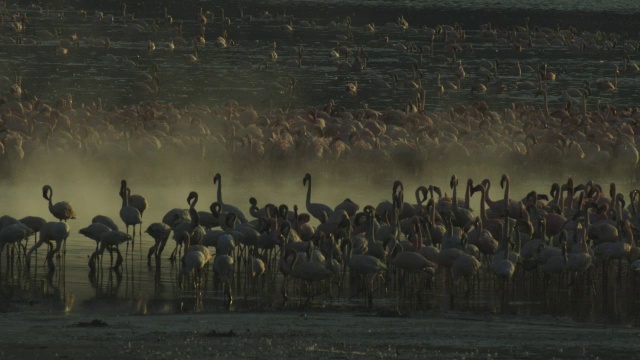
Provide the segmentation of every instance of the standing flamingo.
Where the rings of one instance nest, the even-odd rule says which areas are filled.
[[[43,196],[49,203],[49,210],[52,215],[60,221],[65,221],[69,219],[75,219],[76,215],[74,210],[69,202],[63,201],[52,204],[52,197],[53,191],[51,185],[44,185],[42,189]]]
[[[24,224],[19,222],[14,224],[3,227],[0,231],[0,256],[5,245],[11,244],[15,244],[19,243],[23,240],[27,240],[29,236],[33,235],[34,231]]]
[[[96,247],[95,252],[99,251],[99,246],[102,233],[113,230],[109,227],[101,223],[93,223],[88,226],[79,230],[79,233],[96,242]]]
[[[185,221],[177,223],[173,226],[173,237],[176,242],[176,246],[172,252],[170,259],[175,261],[178,248],[183,246],[184,239],[187,238],[185,233],[189,234],[188,239],[195,244],[200,244],[205,234],[205,231],[203,227],[199,225],[199,215],[195,207],[198,201],[198,193],[192,190],[187,197],[187,203],[190,205],[189,210],[190,221]]]
[[[505,306],[506,296],[506,288],[508,283],[512,278],[515,271],[516,264],[509,259],[510,246],[509,236],[510,232],[509,227],[509,222],[506,221],[502,230],[501,239],[503,250],[502,255],[496,255],[493,260],[491,266],[492,271],[501,282],[501,306]],[[505,217],[508,217],[508,209],[505,213]]]
[[[126,228],[126,232],[128,235],[129,226],[133,226],[133,234],[135,237],[135,226],[139,224],[140,232],[141,237],[141,227],[142,221],[140,211],[136,208],[129,205],[129,191],[126,180],[121,180],[120,196],[122,199],[122,205],[119,213],[120,217],[125,224]],[[134,245],[134,242],[132,242],[132,249]]]
[[[123,262],[123,258],[121,253],[118,248],[120,244],[131,241],[132,239],[131,235],[125,233],[120,231],[114,230],[103,232],[100,236],[100,248],[93,253],[90,258],[89,262],[89,266],[91,270],[95,270],[96,263],[97,257],[103,254],[105,249],[109,250],[111,255],[114,250],[117,255],[116,264],[114,265],[112,264],[113,268],[119,268]]]
[[[215,257],[213,267],[214,272],[222,283],[223,283],[224,293],[226,296],[226,305],[230,306],[233,300],[232,291],[231,285],[233,280],[235,264],[233,257],[226,255],[219,255]]]
[[[311,173],[306,173],[303,179],[303,185],[307,185],[306,206],[307,212],[317,219],[322,223],[327,219],[331,217],[333,210],[328,206],[324,204],[318,203],[311,203],[311,189],[312,185],[311,180]]]
[[[145,197],[141,195],[136,195],[138,194],[131,195],[130,190],[127,186],[127,191],[129,204],[135,208],[140,212],[141,216],[141,218],[144,213],[144,212],[148,207],[148,203]]]
[[[354,274],[358,274],[366,278],[365,282],[366,290],[366,302],[368,307],[373,306],[373,281],[378,276],[382,276],[387,270],[387,266],[380,260],[370,255],[352,255],[352,242],[349,237],[345,237],[344,239],[347,250],[345,254],[345,260],[346,264]]]
[[[36,237],[44,224],[46,224],[46,220],[44,218],[36,216],[27,216],[20,219],[19,222],[25,225],[30,228],[33,232]],[[36,240],[34,241],[37,241],[37,237]]]
[[[213,178],[214,184],[217,184],[217,201],[222,207],[222,212],[232,212],[236,214],[238,220],[243,223],[247,223],[248,221],[243,212],[233,205],[225,204],[222,199],[221,180],[221,173],[216,173]]]
[[[154,240],[155,244],[149,249],[147,257],[148,261],[148,267],[151,263],[151,254],[155,255],[156,260],[156,264],[158,267],[160,263],[159,261],[161,254],[164,248],[172,230],[169,226],[164,223],[151,223],[145,231],[145,233],[149,234]]]
[[[59,252],[63,244],[70,234],[70,228],[67,223],[59,222],[47,222],[41,229],[40,236],[38,242],[32,246],[26,256],[26,264],[28,269],[30,265],[30,254],[44,243],[49,243],[52,241],[56,241],[56,247],[51,250],[47,253],[46,261],[48,264],[50,272],[56,269],[52,259],[54,255]]]

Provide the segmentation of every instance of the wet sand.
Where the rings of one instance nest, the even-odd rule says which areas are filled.
[[[411,314],[399,316],[395,313],[375,312],[345,313],[296,310],[276,313],[226,313],[210,314],[103,316],[48,314],[25,312],[5,313],[0,318],[0,359],[131,359],[278,358],[336,359],[366,358],[475,359],[632,359],[638,356],[640,331],[636,328],[578,323],[561,318],[484,315],[451,312]]]

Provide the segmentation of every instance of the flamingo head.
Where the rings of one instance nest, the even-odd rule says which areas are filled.
[[[401,181],[399,180],[395,180],[393,186],[393,188],[392,193],[395,194],[397,193],[398,189],[400,189],[400,191],[403,191],[403,185]]]
[[[487,188],[482,184],[479,184],[472,188],[472,189],[471,193],[472,195],[477,192],[485,192],[483,191]]]
[[[438,198],[442,198],[442,192],[440,188],[436,186],[432,186],[431,188],[433,192],[435,192],[438,196]]]
[[[213,202],[210,206],[210,210],[214,217],[218,217],[219,216],[221,211],[221,207],[220,203],[216,202]]]
[[[191,191],[188,196],[187,198],[187,202],[190,206],[193,200],[197,201],[198,197],[198,196],[197,192],[193,191]]]
[[[50,200],[50,196],[49,193],[52,192],[52,189],[50,185],[44,185],[42,189],[43,196],[46,200]]]
[[[278,211],[277,213],[281,218],[286,219],[287,219],[287,217],[289,210],[288,206],[286,204],[282,204],[278,207]]]
[[[500,184],[501,188],[504,188],[506,182],[507,185],[509,182],[509,178],[507,174],[503,174],[501,178]]]

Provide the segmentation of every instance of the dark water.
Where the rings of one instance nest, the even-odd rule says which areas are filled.
[[[30,23],[24,31],[24,38],[36,39],[41,31],[57,31],[59,35],[42,38],[42,45],[3,44],[0,48],[2,74],[12,81],[16,71],[22,74],[23,87],[32,95],[51,102],[68,93],[73,94],[75,104],[95,102],[99,98],[107,105],[127,105],[132,102],[153,100],[178,104],[201,103],[212,106],[234,99],[257,108],[318,106],[334,99],[338,105],[353,108],[368,106],[375,109],[402,108],[415,100],[417,91],[404,86],[412,77],[412,65],[417,63],[429,110],[444,110],[456,104],[484,100],[497,111],[517,100],[542,105],[541,97],[535,97],[535,91],[521,86],[523,82],[537,83],[536,70],[544,62],[557,76],[557,81],[546,84],[552,108],[563,105],[562,89],[581,88],[584,80],[592,82],[593,92],[587,103],[590,110],[598,102],[616,105],[633,105],[638,86],[637,77],[622,71],[617,92],[599,92],[595,81],[603,79],[613,81],[613,67],[623,68],[625,55],[634,62],[638,52],[624,48],[622,42],[633,44],[638,40],[638,30],[633,13],[639,7],[629,2],[607,2],[606,13],[597,3],[565,2],[561,4],[541,3],[464,2],[467,6],[432,2],[331,2],[311,1],[297,2],[251,2],[129,3],[126,11],[139,19],[124,23],[117,3],[101,3],[95,6],[75,4],[60,17],[61,12],[44,10],[44,16],[30,11]],[[524,25],[567,29],[572,26],[578,33],[603,31],[621,34],[621,44],[610,50],[602,50],[606,34],[593,44],[594,50],[576,51],[563,44],[536,44],[518,53],[511,44],[487,40],[479,36],[478,26],[488,23],[502,30]],[[435,40],[433,54],[419,54],[417,48],[431,46],[423,28],[459,24],[466,28],[467,38],[458,42],[464,50],[457,53],[457,60],[463,60],[467,75],[459,91],[446,90],[442,97],[436,96],[435,85],[439,74],[443,84],[457,83],[454,63],[440,63],[438,56],[452,57],[441,36]],[[485,81],[486,72],[480,68],[483,60],[499,61],[498,71],[491,74],[490,86],[504,84],[507,90],[499,94],[474,94],[470,93],[471,83]],[[206,45],[200,47],[198,63],[190,64],[183,58],[193,52],[191,41],[199,32],[195,17],[201,7],[210,19],[205,31]],[[338,69],[338,61],[352,61],[361,45],[369,58],[367,69],[360,73]],[[183,22],[183,44],[176,39],[171,26],[153,27],[154,19],[163,18],[164,5],[177,22]],[[158,94],[141,94],[134,90],[135,83],[144,82],[156,68],[160,82]],[[70,47],[68,56],[55,56],[55,45],[75,33],[81,38],[79,48]],[[355,52],[350,58],[333,59],[329,52],[340,43]],[[238,45],[221,50],[212,43],[225,32]],[[93,8],[115,16],[114,25],[95,21]],[[301,68],[286,64],[297,60],[297,47],[305,48]],[[345,85],[358,80],[358,96],[347,95]],[[275,41],[278,60],[263,67]],[[402,14],[410,27],[406,31],[392,26]],[[349,15],[353,26],[335,28],[331,21],[344,22]],[[108,50],[94,44],[108,37],[112,43]],[[519,60],[522,70],[522,77],[513,76],[513,70]],[[253,15],[253,22],[241,21],[241,11]],[[6,27],[3,32],[7,43],[16,36]],[[377,32],[366,33],[363,26],[373,22]],[[231,24],[221,24],[220,17],[223,9]],[[176,49],[168,52],[167,45],[172,38],[176,40]],[[147,41],[153,41],[157,48],[153,53],[147,50]],[[301,21],[315,21],[315,27],[302,26]],[[88,18],[80,18],[79,9],[87,9]],[[290,21],[294,26],[292,33],[283,29]],[[398,76],[399,82],[394,90],[393,74]],[[577,99],[574,108],[579,107],[582,99]],[[350,37],[341,41],[340,36]]]

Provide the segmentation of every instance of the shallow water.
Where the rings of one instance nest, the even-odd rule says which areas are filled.
[[[500,109],[516,101],[543,103],[533,90],[518,89],[518,82],[536,82],[536,70],[542,62],[558,75],[557,81],[548,84],[549,100],[553,107],[560,106],[561,90],[573,87],[581,88],[585,79],[593,84],[593,94],[588,100],[589,108],[595,107],[596,101],[613,105],[631,105],[639,87],[638,77],[620,75],[618,92],[598,93],[595,81],[599,79],[613,79],[613,63],[622,69],[625,54],[635,60],[636,52],[626,52],[621,45],[611,50],[592,50],[577,52],[561,45],[536,45],[517,54],[510,45],[484,41],[477,31],[479,25],[489,23],[504,29],[525,25],[528,16],[530,26],[566,27],[573,26],[580,32],[612,31],[623,34],[623,39],[638,40],[630,13],[616,14],[617,10],[637,11],[637,4],[622,1],[607,3],[607,12],[601,13],[597,3],[567,2],[526,3],[492,2],[465,2],[467,6],[430,2],[353,2],[341,3],[314,1],[293,4],[287,1],[266,4],[248,2],[242,6],[246,14],[254,14],[253,22],[242,22],[239,6],[229,2],[225,15],[232,19],[232,24],[224,26],[214,18],[206,27],[207,45],[199,47],[199,63],[189,64],[183,58],[194,51],[190,41],[199,31],[195,19],[199,6],[219,17],[222,7],[203,2],[183,6],[169,5],[169,11],[177,21],[183,21],[185,44],[176,43],[175,51],[167,51],[167,44],[174,35],[170,27],[162,25],[155,31],[151,28],[155,19],[162,16],[162,8],[144,4],[130,5],[128,12],[137,16],[136,21],[101,24],[93,20],[92,7],[81,7],[65,12],[64,19],[57,19],[54,11],[37,16],[30,10],[30,23],[24,34],[25,38],[37,36],[42,31],[58,31],[61,35],[42,39],[42,45],[2,44],[0,48],[2,74],[13,80],[15,70],[22,74],[23,87],[32,95],[51,102],[70,92],[76,104],[93,102],[100,97],[105,105],[128,105],[133,101],[155,100],[177,104],[202,103],[209,105],[220,105],[230,98],[258,108],[277,106],[309,107],[327,103],[330,99],[347,108],[367,106],[376,109],[397,108],[415,100],[416,91],[402,85],[411,77],[411,67],[414,62],[419,64],[429,109],[441,110],[457,104],[481,100],[488,101],[492,108]],[[435,93],[436,78],[440,74],[442,83],[455,82],[454,65],[436,62],[430,54],[397,50],[396,45],[427,47],[431,45],[422,27],[461,23],[467,31],[467,38],[459,42],[466,50],[457,54],[457,59],[463,61],[468,75],[459,92],[448,91],[440,98]],[[369,59],[367,69],[361,73],[338,71],[329,51],[339,43],[349,47],[356,53],[359,46],[363,46]],[[497,75],[508,88],[503,94],[470,94],[471,82],[485,80],[478,70],[482,59],[500,61]],[[158,94],[132,93],[132,87],[151,72],[157,66],[160,82]],[[69,56],[55,56],[55,45],[77,32],[81,46],[69,48]],[[225,30],[238,46],[219,49],[213,43]],[[394,23],[399,15],[405,16],[411,27],[406,31],[387,27],[385,23]],[[353,17],[351,29],[332,29],[330,21],[343,21],[348,16]],[[360,86],[358,96],[349,96],[344,90],[345,84],[357,80]],[[288,66],[287,61],[297,60],[295,47],[304,47],[302,67]],[[444,48],[443,39],[436,39],[433,55],[451,56]],[[278,60],[261,69],[275,41]],[[512,76],[512,70],[518,60],[522,65],[522,78]],[[107,50],[92,43],[110,37],[111,47]],[[363,26],[375,22],[378,30],[372,34],[365,32]],[[101,5],[100,10],[119,17],[120,11]],[[151,53],[146,50],[148,40],[156,42],[157,49]],[[316,21],[316,27],[299,26],[301,20]],[[399,74],[400,85],[395,90],[391,73]],[[294,32],[287,32],[284,27],[290,20],[293,15]],[[89,9],[89,17],[82,19],[77,11],[81,8]],[[354,38],[340,41],[337,36],[350,34]],[[269,11],[273,18],[260,17],[262,11]],[[4,34],[10,42],[14,35],[6,29]],[[295,78],[295,85],[291,91],[288,83]],[[137,62],[137,66],[128,64],[123,59]],[[385,36],[389,37],[389,44],[380,40]],[[376,11],[387,6],[389,11]]]

